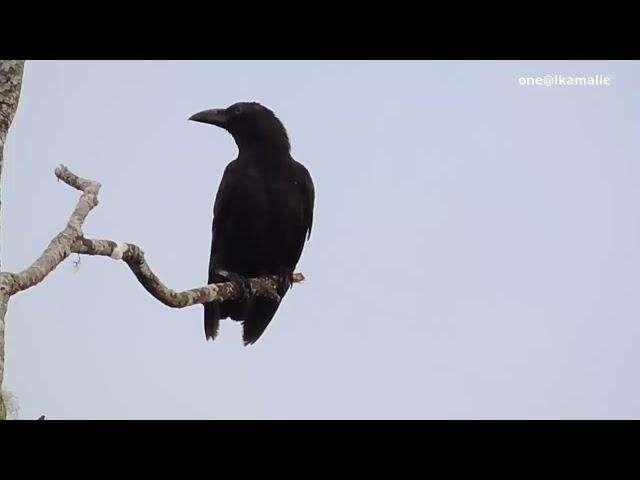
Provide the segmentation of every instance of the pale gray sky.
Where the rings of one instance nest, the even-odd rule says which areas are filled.
[[[196,111],[243,101],[260,101],[274,110],[290,132],[293,156],[307,166],[315,180],[317,198],[314,230],[298,268],[309,280],[293,288],[261,340],[254,347],[242,347],[240,325],[224,320],[217,342],[204,342],[201,306],[175,311],[159,303],[143,290],[123,262],[83,256],[78,272],[68,259],[42,285],[13,297],[8,314],[5,386],[19,398],[20,418],[83,419],[294,419],[640,418],[640,389],[637,384],[640,361],[640,62],[384,61],[28,61],[19,109],[8,140],[2,191],[2,267],[13,271],[27,266],[65,224],[79,193],[56,181],[52,171],[59,162],[102,183],[101,202],[85,225],[86,236],[136,242],[145,250],[149,263],[167,284],[179,290],[203,285],[207,274],[212,203],[224,167],[237,154],[232,138],[222,130],[186,121]],[[611,86],[527,87],[518,84],[519,76],[553,74],[610,76]]]

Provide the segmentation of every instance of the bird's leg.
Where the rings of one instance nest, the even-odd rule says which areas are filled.
[[[226,270],[217,270],[216,273],[224,277],[230,281],[236,283],[238,289],[240,293],[240,298],[248,298],[251,292],[251,288],[249,280],[245,277],[235,272],[230,272]]]

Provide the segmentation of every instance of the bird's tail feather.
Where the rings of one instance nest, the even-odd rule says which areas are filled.
[[[263,297],[255,297],[243,321],[243,341],[245,346],[253,344],[260,338],[274,316],[281,302],[271,298]]]
[[[204,304],[204,327],[206,340],[214,340],[218,334],[220,319],[228,317],[228,313],[226,310],[227,306],[218,302],[214,302],[210,303]],[[208,279],[208,283],[224,282],[226,279],[210,270]]]
[[[204,325],[206,340],[214,340],[217,335],[219,327],[220,313],[220,306],[218,302],[214,303],[209,303],[204,305]]]

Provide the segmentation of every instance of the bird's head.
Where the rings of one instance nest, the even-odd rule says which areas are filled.
[[[227,130],[234,138],[239,148],[254,146],[269,146],[289,149],[289,142],[286,130],[281,122],[270,109],[256,102],[239,102],[226,108],[205,110],[192,115],[188,120],[214,125]]]

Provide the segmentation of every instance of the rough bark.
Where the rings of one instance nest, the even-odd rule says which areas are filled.
[[[0,180],[1,178],[3,163],[3,153],[8,131],[16,112],[19,100],[21,89],[24,65],[24,61],[20,60],[0,60]]]
[[[15,115],[19,101],[21,89],[24,64],[24,60],[0,60],[0,179],[1,181],[4,161],[4,147],[9,129]],[[5,324],[4,320],[7,306],[8,298],[0,291],[0,388],[2,385],[4,370],[4,342]],[[0,421],[6,418],[6,409],[2,395],[0,395]],[[1,190],[0,192],[0,213],[1,211]]]

